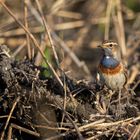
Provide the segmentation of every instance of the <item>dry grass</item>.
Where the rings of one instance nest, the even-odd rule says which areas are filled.
[[[12,51],[12,57],[20,59],[21,61],[26,58],[29,60],[35,60],[34,64],[40,67],[44,61],[48,67],[47,68],[53,74],[49,76],[54,80],[51,86],[55,88],[52,91],[51,87],[47,88],[47,102],[49,99],[49,105],[62,112],[60,121],[53,122],[49,121],[41,111],[37,113],[40,118],[50,124],[54,124],[50,127],[49,125],[30,123],[34,126],[32,130],[16,124],[10,121],[14,117],[12,115],[20,99],[20,95],[15,99],[9,113],[7,115],[3,130],[1,130],[1,140],[5,137],[9,140],[11,139],[13,134],[11,130],[15,129],[27,133],[36,137],[46,137],[42,133],[47,130],[53,130],[55,131],[54,135],[47,138],[49,140],[62,138],[61,137],[74,139],[77,138],[81,140],[84,139],[90,140],[107,138],[111,139],[116,138],[128,139],[130,140],[139,139],[140,133],[140,127],[139,123],[140,117],[139,98],[140,88],[140,50],[139,48],[140,44],[139,37],[140,35],[138,19],[140,16],[139,12],[128,8],[128,5],[124,2],[120,0],[107,0],[103,2],[100,0],[96,1],[88,0],[76,0],[78,1],[63,0],[53,1],[55,0],[45,1],[46,0],[38,1],[40,0],[31,1],[25,0],[20,3],[16,0],[14,6],[11,1],[4,1],[0,0],[0,7],[1,5],[0,13],[2,16],[0,22],[0,44],[6,44]],[[119,118],[117,112],[118,97],[114,91],[97,88],[98,84],[94,82],[97,69],[101,54],[97,48],[97,47],[102,41],[107,39],[114,40],[119,43],[123,60],[127,66],[129,75],[128,80],[128,87],[121,99],[123,111]],[[62,91],[63,96],[59,95],[60,97],[56,96],[58,90]],[[46,55],[45,50],[51,50],[51,52]],[[52,58],[50,62],[47,58],[47,55]],[[35,74],[38,78],[39,71]],[[1,114],[0,118],[5,115]],[[87,101],[83,99],[87,97]],[[110,111],[114,112],[110,115]],[[40,131],[36,131],[39,127]],[[81,94],[88,94],[86,96]],[[77,79],[83,80],[82,82]],[[44,112],[49,110],[46,109]]]

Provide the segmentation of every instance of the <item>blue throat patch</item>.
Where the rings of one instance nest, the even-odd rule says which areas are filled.
[[[101,65],[106,68],[114,68],[118,66],[119,65],[119,61],[112,57],[108,56],[104,56],[102,60],[101,61]]]

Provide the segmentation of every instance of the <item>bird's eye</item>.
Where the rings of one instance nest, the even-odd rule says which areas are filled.
[[[112,50],[113,45],[111,44],[110,43],[109,48],[111,48]]]

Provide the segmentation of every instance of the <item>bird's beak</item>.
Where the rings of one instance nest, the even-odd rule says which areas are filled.
[[[96,47],[98,48],[102,48],[102,46],[100,45],[98,46]]]
[[[104,48],[100,45],[98,46],[97,47],[97,48],[103,51],[104,51]]]
[[[105,52],[104,48],[100,45],[96,47],[99,49],[99,50],[102,56],[103,56],[104,52]]]

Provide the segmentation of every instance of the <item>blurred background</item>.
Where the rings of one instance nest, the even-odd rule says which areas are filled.
[[[59,62],[58,63],[61,68],[70,76],[77,79],[92,79],[92,78],[96,72],[96,69],[101,56],[100,50],[97,49],[97,46],[101,44],[103,40],[114,40],[120,45],[123,59],[128,62],[128,67],[132,66],[135,63],[139,62],[140,54],[140,13],[140,0],[96,0],[47,0],[4,0],[5,4],[12,13],[13,11],[14,17],[8,14],[8,12],[1,3],[0,10],[0,44],[6,44],[12,51],[13,56],[17,59],[29,58],[33,60],[36,65],[41,65],[47,67],[45,64],[43,59],[29,36],[17,22],[18,21],[22,23],[34,36],[38,42],[41,49],[44,53],[47,59],[53,66],[57,68],[56,58],[48,37],[47,27],[51,36],[51,40],[55,48],[58,58]],[[15,17],[17,21],[14,20]]]

